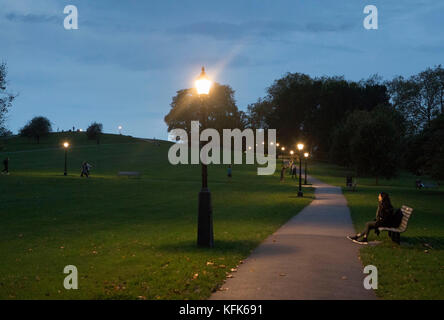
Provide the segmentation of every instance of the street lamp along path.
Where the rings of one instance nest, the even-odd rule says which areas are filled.
[[[68,142],[64,142],[63,145],[63,146],[65,150],[64,168],[64,176],[67,176],[67,152],[70,145]]]
[[[298,142],[297,147],[299,151],[299,184],[298,197],[303,197],[302,186],[302,176],[301,178],[302,172],[301,168],[302,166],[302,152],[304,148],[304,144]]]
[[[309,156],[309,153],[307,152],[304,153],[305,162],[304,179],[305,177],[304,185],[307,185],[307,164]]]
[[[212,248],[214,245],[213,226],[212,209],[211,193],[208,187],[208,182],[207,165],[201,162],[202,174],[202,186],[198,198],[198,228],[197,245],[201,247],[207,247]],[[206,129],[208,114],[206,104],[206,99],[210,92],[212,84],[211,80],[208,79],[204,67],[203,67],[200,75],[195,82],[195,86],[200,100],[202,129]]]

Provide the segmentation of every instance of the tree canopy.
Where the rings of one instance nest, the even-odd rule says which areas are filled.
[[[94,123],[90,124],[86,131],[86,136],[87,134],[88,139],[92,140],[96,140],[98,145],[100,142],[100,137],[102,133],[103,129],[103,125],[101,123],[93,122]]]
[[[172,100],[171,105],[171,109],[165,117],[165,121],[168,126],[168,131],[175,129],[183,129],[190,133],[191,131],[191,121],[196,121],[205,122],[206,127],[215,129],[220,132],[224,129],[228,129],[237,128],[242,129],[245,125],[245,113],[238,110],[234,97],[234,92],[230,86],[214,83],[208,97],[199,97],[195,88],[179,90]],[[205,118],[202,117],[206,114]]]
[[[20,129],[19,134],[26,137],[36,139],[37,143],[39,143],[41,138],[49,134],[52,130],[51,122],[47,118],[42,116],[37,116],[39,117],[35,117],[27,123],[24,127]]]
[[[267,90],[267,96],[254,104],[248,106],[248,118],[250,127],[276,128],[279,141],[288,145],[292,145],[301,140],[322,152],[328,152],[330,144],[331,133],[344,119],[352,110],[371,110],[380,104],[387,104],[389,100],[386,87],[379,78],[375,76],[360,82],[347,81],[342,77],[329,77],[313,78],[305,74],[297,73],[289,73],[282,78],[275,81]]]

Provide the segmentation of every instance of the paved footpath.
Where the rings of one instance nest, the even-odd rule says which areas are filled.
[[[215,292],[210,299],[217,300],[243,300],[248,299],[255,300],[270,299],[286,300],[309,299],[376,299],[374,292],[363,287],[363,267],[358,257],[360,246],[346,239],[346,235],[354,233],[349,210],[345,199],[340,188],[325,184],[315,178],[310,179],[315,189],[315,200],[257,247],[225,284],[220,291]]]

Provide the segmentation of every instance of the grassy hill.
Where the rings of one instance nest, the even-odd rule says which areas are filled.
[[[16,137],[9,139],[0,153],[0,158],[10,157],[10,176],[0,174],[0,299],[205,299],[222,283],[230,269],[235,267],[265,238],[312,200],[312,189],[303,190],[306,198],[296,198],[296,183],[290,179],[280,184],[278,173],[274,176],[257,176],[255,166],[234,165],[232,182],[227,180],[225,166],[209,166],[209,185],[213,198],[215,249],[196,249],[197,219],[197,196],[200,189],[200,165],[173,166],[167,161],[168,142],[155,143],[118,135],[104,135],[99,146],[81,133],[51,134],[38,145],[33,141]],[[65,290],[63,268],[68,265],[76,265],[79,273],[79,290]],[[68,177],[63,177],[64,151],[59,145],[67,139],[71,145],[68,155]],[[80,178],[80,164],[86,160],[94,165],[91,178]],[[116,176],[118,171],[141,171],[142,179],[131,179]]]

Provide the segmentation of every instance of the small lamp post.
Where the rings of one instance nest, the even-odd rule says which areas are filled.
[[[198,218],[198,235],[197,242],[198,246],[212,248],[214,245],[213,226],[212,211],[211,194],[208,188],[207,175],[207,164],[201,163],[202,171],[202,185],[201,190],[199,193]],[[202,68],[201,74],[195,82],[195,86],[201,102],[202,128],[203,130],[207,125],[207,120],[208,116],[205,103],[205,99],[209,94],[212,84],[206,75],[204,67]]]
[[[298,197],[303,197],[302,186],[302,176],[301,178],[302,173],[301,169],[302,165],[302,154],[301,154],[304,148],[304,144],[300,143],[296,145],[299,151],[299,163],[300,161],[299,170],[299,186]]]
[[[68,142],[64,142],[63,145],[63,146],[65,150],[65,154],[64,169],[64,176],[67,176],[67,154],[69,146],[70,146]]]
[[[309,153],[307,152],[304,153],[305,163],[305,171],[304,169],[305,180],[304,185],[307,185],[307,163],[309,155]]]
[[[123,128],[121,125],[118,126],[119,134],[122,135],[122,132],[121,132]]]

